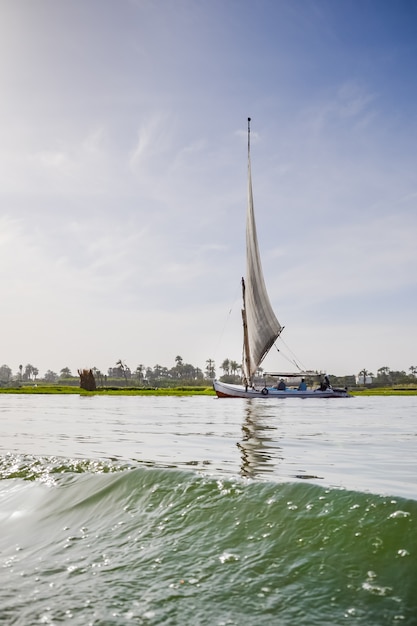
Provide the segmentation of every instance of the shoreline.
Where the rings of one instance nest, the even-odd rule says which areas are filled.
[[[92,396],[96,395],[109,396],[113,395],[124,396],[206,396],[217,397],[212,387],[205,387],[151,388],[144,389],[134,388],[99,388],[94,391],[87,391],[74,386],[50,386],[40,385],[38,386],[32,386],[11,388],[0,388],[0,394],[29,395],[43,394],[48,395],[81,395]],[[349,394],[353,397],[368,396],[413,396],[417,395],[417,388],[376,388],[374,389],[367,389],[349,390]]]

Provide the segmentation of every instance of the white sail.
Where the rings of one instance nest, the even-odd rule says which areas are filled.
[[[282,328],[273,311],[265,285],[259,251],[253,201],[250,153],[250,119],[248,119],[248,199],[246,229],[246,254],[247,258],[246,271],[246,278],[243,285],[244,310],[242,311],[244,327],[244,344],[243,373],[247,384],[251,384],[253,375],[279,335]]]

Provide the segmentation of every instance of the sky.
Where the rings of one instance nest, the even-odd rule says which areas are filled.
[[[381,367],[406,371],[417,364],[416,306],[417,302],[417,4],[412,0],[115,0],[0,0],[0,361],[15,371],[29,363],[44,372],[97,366],[104,373],[120,359],[134,371],[138,365],[173,367],[176,356],[204,370],[208,359],[215,360],[218,375],[224,359],[242,361],[240,280],[245,270],[245,223],[247,180],[247,117],[252,117],[251,150],[254,200],[262,262],[271,302],[282,326],[284,347],[273,349],[263,364],[265,369],[287,369],[294,355],[300,366],[340,375],[356,374],[363,368],[374,373]]]

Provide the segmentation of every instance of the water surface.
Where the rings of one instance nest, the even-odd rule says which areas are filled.
[[[160,467],[193,468],[201,471],[277,482],[307,480],[330,486],[417,498],[417,397],[390,397],[313,400],[286,399],[274,402],[266,400],[217,399],[203,396],[187,397],[157,397],[0,395],[0,453],[35,455],[82,459],[112,459],[122,462]]]
[[[417,402],[413,397],[267,401],[219,400],[208,397],[161,398],[149,397],[0,396],[0,625],[20,626],[69,624],[74,626],[161,625],[312,626],[417,624],[417,464],[415,455]]]

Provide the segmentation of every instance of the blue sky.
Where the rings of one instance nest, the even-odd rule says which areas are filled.
[[[75,0],[59,3],[53,0],[0,1],[0,282],[2,289],[0,360],[16,371],[20,364],[32,363],[42,374],[48,369],[96,367],[106,372],[120,358],[134,370],[138,364],[172,366],[177,355],[204,370],[207,360],[241,359],[240,279],[244,270],[244,235],[246,200],[246,119],[252,117],[252,171],[259,240],[266,281],[277,317],[285,327],[283,339],[304,366],[343,375],[381,368],[404,369],[417,364],[416,302],[417,228],[417,75],[417,4],[410,0],[251,0]],[[289,366],[274,349],[264,364],[268,370]]]

